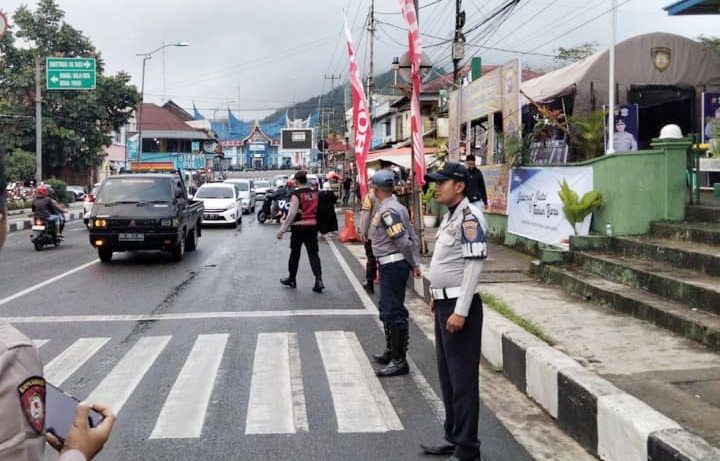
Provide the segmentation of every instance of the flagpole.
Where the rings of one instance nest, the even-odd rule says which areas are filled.
[[[615,57],[616,13],[616,0],[611,0],[610,25],[609,67],[609,81],[608,96],[609,100],[608,105],[608,125],[607,130],[608,134],[607,149],[606,154],[611,154],[615,153],[614,136],[614,124],[615,92]]]

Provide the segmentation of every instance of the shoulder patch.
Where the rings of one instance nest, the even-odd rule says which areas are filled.
[[[463,209],[463,216],[461,226],[461,240],[463,255],[464,259],[483,259],[487,258],[487,245],[485,233],[477,217],[472,212],[468,206]]]
[[[46,392],[45,379],[39,376],[35,376],[29,378],[17,387],[22,408],[28,422],[34,431],[38,434],[42,434],[45,424],[45,398]]]
[[[361,210],[366,211],[370,211],[372,208],[372,201],[370,198],[369,194],[367,194],[362,203],[362,205]]]
[[[390,210],[382,212],[381,216],[381,220],[387,234],[389,238],[396,239],[402,237],[406,231],[400,216]]]

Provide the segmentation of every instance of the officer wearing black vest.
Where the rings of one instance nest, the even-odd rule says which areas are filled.
[[[321,293],[324,288],[322,277],[318,243],[317,213],[319,202],[319,193],[307,184],[307,176],[305,171],[300,171],[295,174],[296,187],[291,195],[288,217],[277,234],[277,239],[281,239],[289,227],[292,231],[290,245],[291,251],[288,266],[289,276],[279,281],[284,285],[291,288],[296,288],[296,277],[298,269],[302,245],[305,245],[315,279],[314,292]]]

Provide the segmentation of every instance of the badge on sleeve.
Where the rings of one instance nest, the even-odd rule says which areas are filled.
[[[472,212],[469,207],[463,208],[463,219],[461,225],[461,240],[463,255],[464,259],[483,259],[487,258],[487,246],[485,233],[477,217]]]
[[[390,211],[386,211],[381,214],[381,219],[387,235],[392,239],[396,239],[402,237],[405,233],[405,229],[401,219],[398,215]]]
[[[44,378],[37,376],[29,378],[17,387],[22,408],[28,422],[34,431],[38,434],[42,434],[45,424],[45,399],[46,391]]]
[[[372,208],[372,201],[369,195],[370,194],[366,195],[363,201],[362,202],[361,210],[364,211],[370,211]]]

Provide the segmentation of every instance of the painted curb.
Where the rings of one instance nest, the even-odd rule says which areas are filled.
[[[32,225],[32,219],[26,219],[22,221],[17,221],[9,224],[9,232],[14,232],[31,229]],[[71,213],[66,213],[66,222],[70,222],[82,219],[82,213],[77,213],[73,212]]]
[[[482,355],[489,363],[498,368],[523,392],[545,409],[558,423],[559,427],[594,455],[605,461],[720,461],[720,451],[701,438],[681,428],[679,424],[585,368],[574,360],[490,309],[485,309],[482,336]],[[429,281],[425,277],[413,284],[415,293],[429,303]]]

